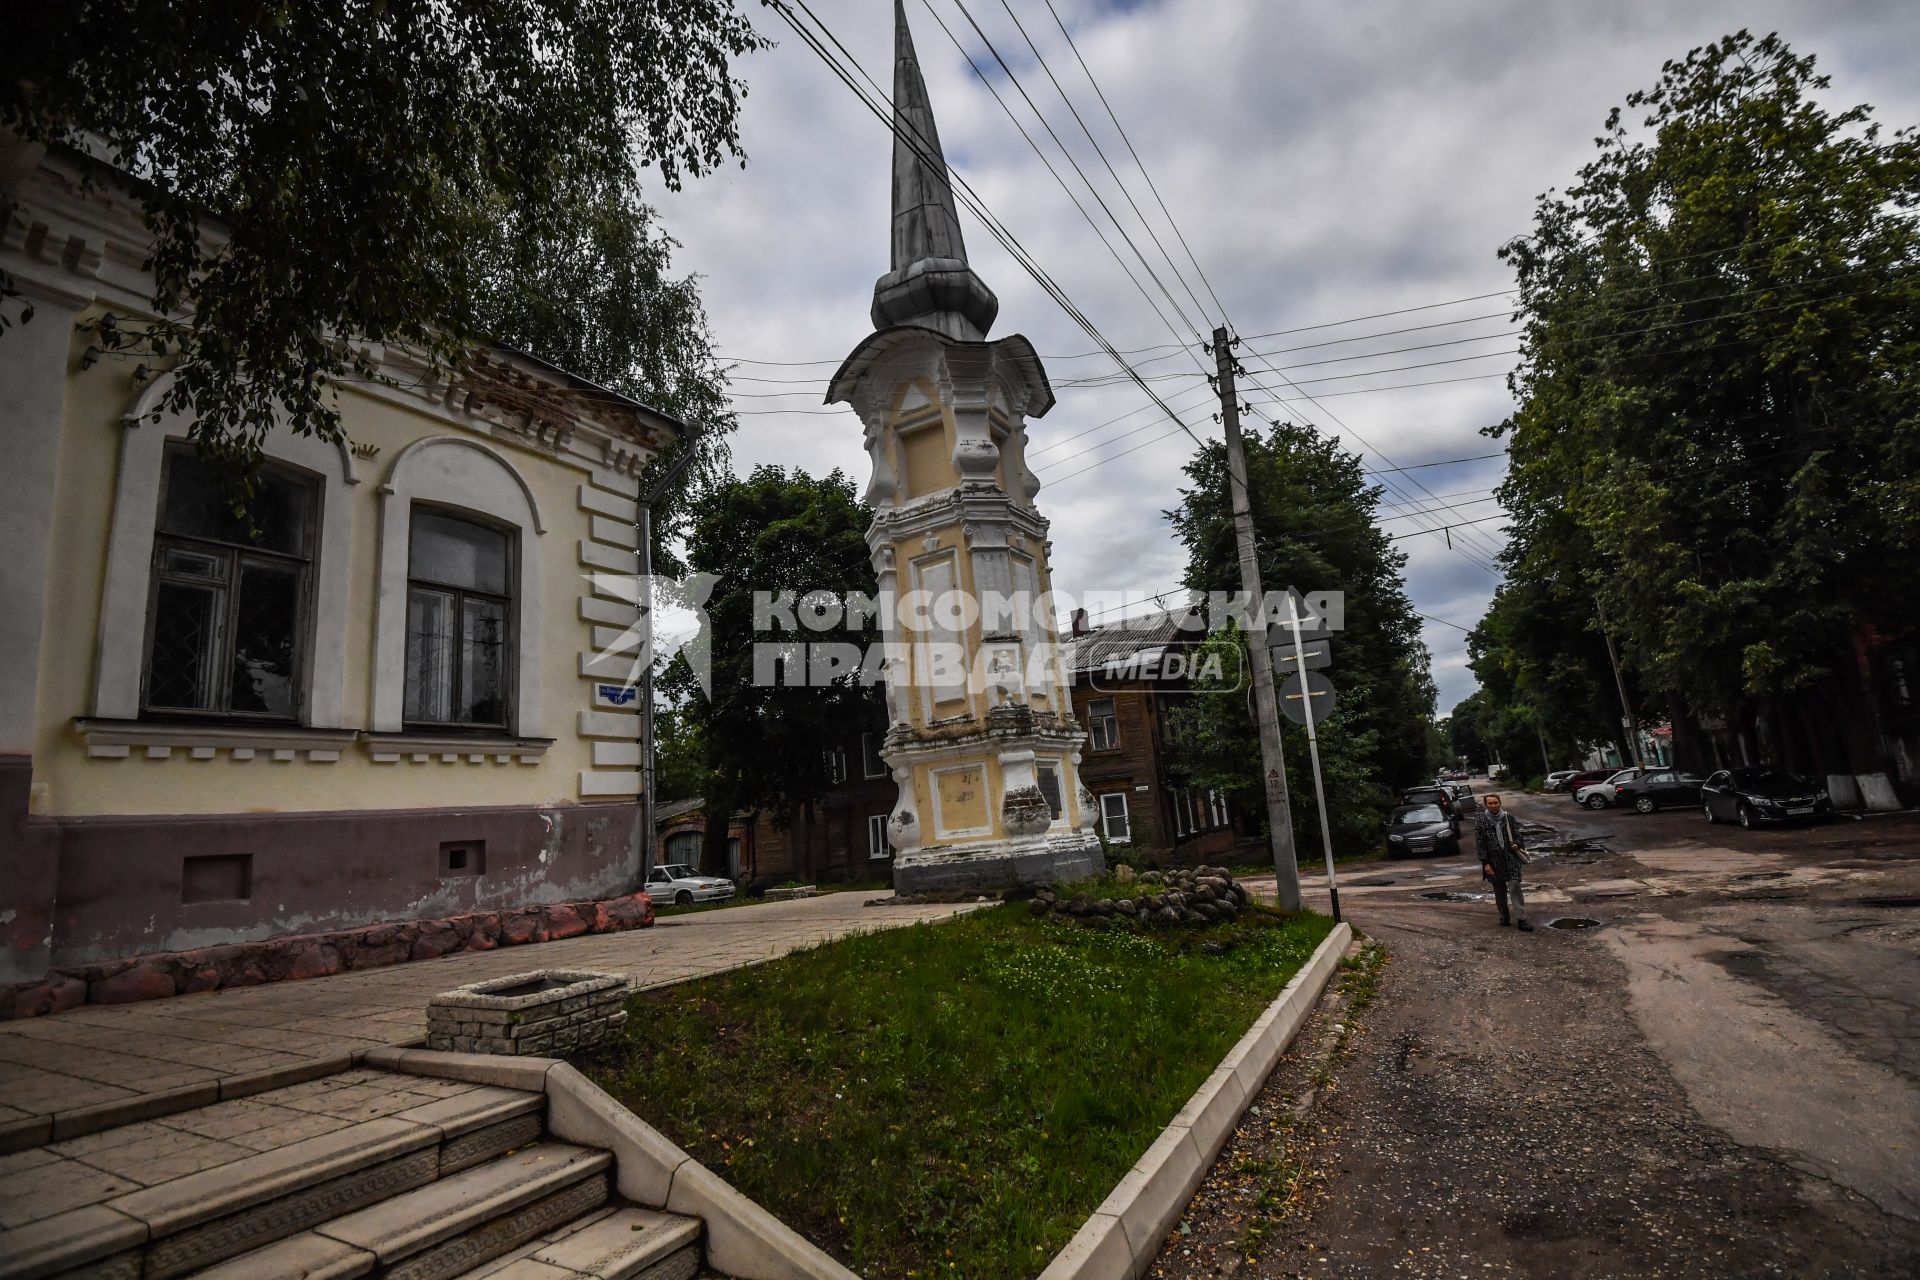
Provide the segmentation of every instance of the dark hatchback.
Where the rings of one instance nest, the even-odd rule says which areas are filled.
[[[1392,811],[1386,824],[1387,856],[1391,858],[1436,853],[1457,855],[1461,848],[1459,823],[1436,803],[1404,805]]]
[[[1720,771],[1712,774],[1700,788],[1703,806],[1708,822],[1735,821],[1748,828],[1762,823],[1824,818],[1833,812],[1830,798],[1822,787],[1774,766],[1762,765]]]
[[[1703,784],[1700,776],[1668,768],[1654,770],[1615,787],[1615,807],[1629,807],[1643,815],[1665,807],[1689,807],[1701,802]]]

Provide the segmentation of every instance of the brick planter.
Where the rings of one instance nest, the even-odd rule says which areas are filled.
[[[616,975],[556,969],[541,970],[469,984],[434,997],[428,1005],[428,1045],[432,1050],[517,1055],[547,1056],[600,1042],[618,1033],[626,1022],[627,979]]]

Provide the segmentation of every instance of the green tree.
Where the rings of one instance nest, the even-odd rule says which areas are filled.
[[[665,242],[652,234],[639,183],[646,167],[671,189],[738,154],[738,111],[745,86],[729,73],[730,60],[763,44],[730,0],[456,0],[342,0],[338,3],[231,5],[204,1],[79,0],[21,7],[0,55],[0,124],[31,141],[80,146],[131,176],[150,231],[154,318],[104,328],[103,343],[128,343],[173,364],[179,376],[162,408],[189,413],[203,451],[249,470],[277,413],[297,431],[335,436],[339,425],[328,382],[377,375],[361,343],[412,347],[442,365],[461,366],[474,339],[495,334],[696,418],[714,413],[717,384],[702,326],[689,324],[690,285],[664,286]]]
[[[1865,106],[1830,112],[1820,101],[1830,82],[1776,36],[1741,32],[1665,64],[1657,84],[1610,113],[1595,156],[1566,191],[1541,198],[1532,234],[1501,249],[1518,273],[1524,356],[1512,384],[1521,408],[1492,433],[1509,439],[1513,465],[1501,493],[1512,519],[1507,588],[1485,628],[1480,674],[1511,666],[1516,696],[1553,714],[1611,682],[1596,658],[1595,610],[1604,606],[1649,713],[1673,711],[1678,735],[1689,711],[1768,738],[1797,767],[1847,773],[1882,768],[1856,652],[1869,634],[1905,631],[1920,623],[1920,229],[1911,212],[1920,198],[1920,141],[1909,128],[1885,136]],[[1572,656],[1582,673],[1556,690],[1550,676],[1560,657]]]
[[[1338,590],[1345,592],[1345,629],[1332,640],[1338,708],[1319,730],[1323,772],[1337,850],[1371,846],[1381,817],[1400,789],[1426,777],[1434,695],[1427,655],[1401,575],[1405,560],[1374,521],[1380,491],[1367,483],[1358,458],[1308,427],[1287,422],[1245,440],[1261,578],[1267,589]],[[1238,691],[1203,689],[1173,713],[1183,759],[1197,782],[1229,792],[1248,812],[1265,812],[1258,751],[1243,684]],[[1189,553],[1184,585],[1200,592],[1239,590],[1238,561],[1227,495],[1224,445],[1208,445],[1185,467],[1192,483],[1168,518]],[[1296,834],[1304,850],[1318,837],[1305,732],[1288,727],[1285,744]],[[1244,643],[1238,636],[1209,643]]]
[[[810,875],[814,806],[831,786],[826,753],[873,719],[878,685],[863,686],[852,671],[825,685],[770,683],[759,646],[791,641],[862,646],[879,638],[877,630],[849,628],[846,617],[825,630],[755,631],[753,595],[824,591],[837,597],[878,591],[865,536],[872,512],[856,498],[852,482],[839,470],[819,479],[799,471],[761,465],[748,478],[721,485],[705,498],[689,521],[686,558],[693,569],[719,576],[706,610],[711,630],[711,697],[687,692],[684,707],[689,729],[704,739],[709,818],[746,809],[767,809],[782,826],[799,825],[800,874]],[[709,820],[709,843],[724,839],[725,823]]]

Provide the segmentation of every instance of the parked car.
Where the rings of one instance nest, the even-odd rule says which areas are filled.
[[[1701,802],[1702,780],[1699,776],[1668,768],[1651,771],[1627,783],[1616,786],[1614,804],[1631,807],[1641,814],[1651,813],[1660,808],[1674,806],[1692,806]]]
[[[1436,784],[1406,789],[1401,796],[1401,805],[1406,806],[1429,804],[1437,806],[1450,815],[1461,815],[1460,800],[1455,790],[1455,784]]]
[[[1556,770],[1545,776],[1543,790],[1548,793],[1555,793],[1561,791],[1569,780],[1578,775],[1579,771],[1575,770]]]
[[[1577,799],[1579,790],[1592,784],[1607,781],[1618,771],[1618,767],[1581,771],[1564,780],[1562,788],[1567,794]]]
[[[1631,782],[1646,771],[1640,767],[1634,766],[1618,770],[1604,780],[1581,787],[1575,795],[1576,801],[1587,808],[1597,810],[1609,807],[1613,804],[1619,791],[1624,784]]]
[[[1477,804],[1472,786],[1463,781],[1445,783],[1454,796],[1455,800],[1453,812],[1463,815],[1471,814],[1476,810]]]
[[[735,895],[735,883],[728,879],[701,875],[685,864],[662,864],[654,867],[648,876],[645,889],[655,900],[680,905],[728,899]]]
[[[1456,856],[1462,847],[1458,820],[1437,804],[1423,803],[1398,807],[1392,811],[1386,824],[1387,856],[1391,858],[1437,852]]]
[[[1717,771],[1700,787],[1703,806],[1708,822],[1735,821],[1748,828],[1763,822],[1785,822],[1798,818],[1825,817],[1833,811],[1832,801],[1823,787],[1774,766],[1762,765]]]

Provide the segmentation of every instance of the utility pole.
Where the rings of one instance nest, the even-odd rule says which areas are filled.
[[[1618,659],[1615,645],[1604,612],[1604,608],[1596,595],[1596,611],[1615,678],[1632,762],[1637,766],[1643,766],[1639,737],[1637,719],[1631,705]]]
[[[1276,878],[1278,906],[1287,911],[1298,911],[1302,904],[1276,694],[1262,611],[1259,626],[1247,637],[1255,696],[1268,819]],[[1263,598],[1248,490],[1248,475],[1240,427],[1232,342],[1224,325],[1213,330],[1213,345],[1227,452],[1231,504],[1242,589],[1259,610]]]

